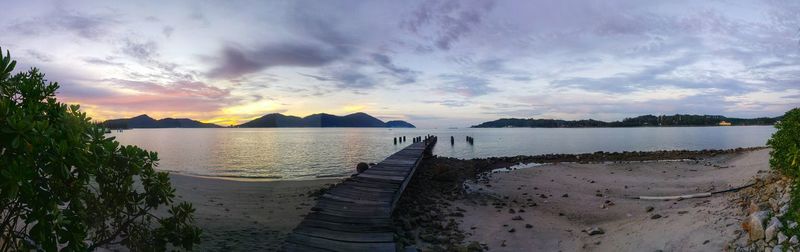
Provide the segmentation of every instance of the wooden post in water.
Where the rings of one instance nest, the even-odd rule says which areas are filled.
[[[455,142],[454,137],[455,136],[451,136],[451,140],[450,138],[451,142],[451,145],[454,145],[454,140]]]
[[[397,145],[397,137],[394,137],[394,145]]]

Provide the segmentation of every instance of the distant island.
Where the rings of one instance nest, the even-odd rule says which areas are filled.
[[[372,127],[395,128],[415,128],[415,126],[407,122],[399,120],[384,122],[368,114],[361,112],[343,116],[339,116],[323,113],[310,115],[305,117],[289,116],[278,113],[268,114],[235,127],[246,127],[250,128],[259,127],[271,128],[286,127]]]
[[[234,127],[253,128],[301,127],[369,127],[392,128],[416,128],[413,124],[399,120],[384,122],[376,118],[365,113],[356,113],[344,116],[339,116],[322,113],[310,115],[305,117],[289,116],[277,113],[272,113]],[[209,123],[204,123],[194,120],[186,118],[167,118],[156,120],[145,114],[130,118],[105,120],[102,124],[110,129],[153,128],[222,128],[222,126]]]
[[[221,128],[221,126],[215,124],[205,123],[186,118],[167,118],[156,120],[145,114],[130,118],[106,120],[102,124],[110,129],[148,128]]]
[[[764,117],[749,119],[737,118],[733,118],[717,115],[688,115],[677,114],[673,115],[646,115],[630,118],[626,118],[621,121],[606,122],[591,119],[579,120],[536,119],[506,118],[482,123],[478,125],[472,126],[472,128],[500,128],[517,127],[540,128],[576,128],[599,127],[662,127],[685,126],[737,126],[760,125],[773,125],[782,118],[780,117],[773,117],[775,118]]]

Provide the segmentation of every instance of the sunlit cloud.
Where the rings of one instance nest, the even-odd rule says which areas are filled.
[[[421,127],[467,126],[502,117],[591,118],[613,120],[644,114],[703,113],[743,117],[776,116],[799,104],[800,40],[800,2],[787,0],[722,2],[714,1],[514,1],[314,1],[198,2],[194,1],[146,2],[95,2],[34,0],[4,3],[5,15],[0,16],[0,45],[20,61],[19,71],[36,65],[62,85],[58,98],[66,102],[82,104],[85,111],[98,120],[147,114],[156,117],[186,117],[226,125],[237,124],[272,112],[303,116],[316,113],[344,114],[364,111],[383,119],[404,118]]]

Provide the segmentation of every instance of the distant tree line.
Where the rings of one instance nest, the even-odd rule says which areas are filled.
[[[630,118],[626,118],[621,121],[606,122],[591,119],[583,120],[532,119],[506,118],[483,123],[471,127],[476,128],[492,128],[515,127],[556,128],[608,127],[627,127],[668,126],[716,126],[723,121],[731,123],[733,126],[756,125],[772,125],[779,121],[781,117],[770,118],[764,117],[750,119],[736,118],[730,118],[718,115],[698,115],[677,114],[673,115],[646,115]]]

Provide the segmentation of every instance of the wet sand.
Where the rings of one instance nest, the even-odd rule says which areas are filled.
[[[279,249],[285,237],[302,219],[310,210],[314,203],[314,197],[310,197],[309,193],[340,181],[340,179],[331,179],[296,181],[276,181],[238,180],[200,177],[175,174],[171,174],[171,182],[176,189],[177,201],[187,201],[193,204],[196,210],[195,219],[197,224],[203,231],[200,247],[196,251],[274,251]]]

